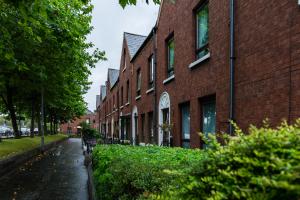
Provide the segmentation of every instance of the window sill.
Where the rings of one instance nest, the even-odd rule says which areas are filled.
[[[126,66],[122,71],[123,72],[125,72],[127,68]]]
[[[135,99],[136,101],[140,99],[141,97],[141,95],[137,96]]]
[[[163,84],[167,84],[168,83],[174,79],[175,79],[175,75],[173,73],[173,75],[163,81]]]
[[[123,104],[120,108],[121,109],[123,109],[124,108]]]
[[[154,87],[151,88],[146,91],[146,94],[148,94],[154,91]]]
[[[131,104],[129,102],[124,105],[127,106]]]
[[[207,53],[206,55],[200,58],[189,65],[189,68],[192,69],[193,68],[199,64],[205,61],[210,58],[211,55],[209,54],[211,53]]]

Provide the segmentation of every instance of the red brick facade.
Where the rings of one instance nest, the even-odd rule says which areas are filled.
[[[98,109],[102,131],[107,135],[111,135],[112,128],[102,128],[109,126],[114,118],[115,126],[115,138],[131,140],[132,143],[153,143],[163,145],[165,137],[160,126],[164,116],[163,109],[167,108],[172,126],[169,139],[174,146],[182,146],[184,142],[182,132],[182,108],[188,106],[190,113],[190,135],[189,142],[191,147],[198,147],[202,145],[197,133],[203,130],[203,106],[208,102],[215,102],[216,119],[215,124],[216,132],[228,132],[229,125],[230,51],[230,25],[229,1],[212,0],[208,1],[190,0],[176,0],[176,4],[169,1],[163,1],[156,26],[150,34],[139,47],[137,52],[131,56],[129,52],[133,45],[128,45],[128,39],[124,34],[123,48],[118,81],[112,90],[108,84],[106,95]],[[263,0],[252,3],[246,0],[236,1],[235,10],[236,14],[235,31],[235,74],[234,78],[235,100],[234,108],[235,120],[240,127],[245,130],[252,124],[260,126],[265,118],[269,118],[271,125],[276,126],[283,118],[291,122],[300,117],[300,9],[296,1]],[[204,61],[196,60],[196,11],[202,4],[208,2],[209,12],[209,54]],[[174,38],[175,48],[174,76],[168,79],[167,72],[167,63],[168,57],[167,42],[170,37]],[[154,87],[149,87],[149,59],[152,54],[156,57],[155,62]],[[137,93],[138,72],[142,73],[141,90]],[[125,100],[127,95],[127,81],[129,81],[130,97],[129,103]],[[115,97],[116,107],[112,110],[111,103]],[[127,122],[128,126],[124,137],[124,126]],[[124,55],[126,62],[125,66]]]
[[[97,118],[95,113],[90,113],[81,117],[69,122],[69,123],[62,124],[60,127],[60,131],[63,133],[68,134],[76,134],[80,133],[80,123],[85,122],[89,123],[90,124],[92,128],[97,129],[98,126],[96,125],[98,124],[96,120],[96,118]]]

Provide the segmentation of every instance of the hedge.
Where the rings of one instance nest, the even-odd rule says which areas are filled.
[[[93,152],[93,165],[96,189],[98,198],[103,200],[108,199],[127,199],[148,198],[151,194],[155,193],[159,194],[166,189],[168,185],[178,182],[178,175],[174,173],[170,173],[171,170],[177,169],[177,173],[185,174],[193,163],[201,159],[202,155],[199,150],[190,150],[179,148],[164,148],[155,146],[147,147],[121,146],[122,145],[98,145]]]
[[[246,135],[236,127],[237,137],[229,137],[223,134],[222,139],[224,146],[217,142],[217,138],[211,135],[207,138],[203,138],[207,144],[205,150],[188,150],[176,148],[114,146],[98,146],[93,154],[94,160],[94,172],[99,199],[216,199],[290,199],[300,199],[300,120],[295,125],[291,126],[284,122],[277,129],[271,129],[266,125],[261,128],[251,127]]]

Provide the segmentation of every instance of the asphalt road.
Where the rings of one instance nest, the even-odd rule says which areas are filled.
[[[48,152],[47,154],[38,156],[25,164],[10,175],[0,179],[0,200],[88,200],[87,183],[87,172],[83,163],[84,159],[82,152],[80,139],[68,139],[56,148]]]

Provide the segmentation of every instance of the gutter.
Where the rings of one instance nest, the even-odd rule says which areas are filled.
[[[235,87],[234,83],[235,79],[234,80],[235,70],[235,58],[236,60],[235,53],[235,0],[230,0],[230,97],[229,114],[229,118],[230,122],[229,127],[229,131],[230,135],[233,135],[234,131],[234,128],[232,124],[235,120]]]

